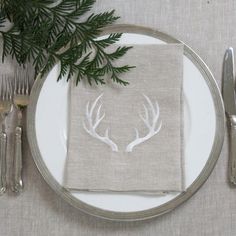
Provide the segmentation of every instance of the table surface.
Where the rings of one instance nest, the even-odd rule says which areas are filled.
[[[218,235],[229,236],[236,235],[236,189],[230,188],[227,182],[227,161],[228,157],[227,138],[225,133],[225,141],[220,158],[212,174],[202,188],[188,201],[170,213],[160,217],[144,222],[124,223],[110,222],[92,217],[80,212],[72,207],[53,192],[40,175],[34,163],[28,147],[24,150],[24,170],[25,190],[18,198],[9,192],[0,198],[0,235],[9,236],[37,236],[84,235],[121,236],[125,235],[144,236],[168,235],[181,236]],[[150,0],[145,2],[141,0],[131,0],[127,1],[121,0],[98,0],[93,11],[97,12],[116,8],[116,13],[121,16],[119,23],[126,23],[147,26],[170,34],[186,43],[198,53],[210,68],[219,85],[221,80],[223,55],[227,47],[232,46],[236,48],[236,0],[178,0],[174,1],[168,0]],[[8,131],[10,135],[10,143],[13,137],[14,118],[10,117]],[[8,151],[8,160],[11,161],[13,147],[9,144]],[[10,63],[3,67],[12,70]],[[24,144],[28,144],[25,137]]]

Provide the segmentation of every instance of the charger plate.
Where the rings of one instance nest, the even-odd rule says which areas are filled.
[[[164,214],[174,209],[192,196],[203,184],[207,180],[215,165],[219,156],[222,147],[224,135],[224,110],[222,100],[219,89],[210,71],[206,65],[195,52],[182,42],[164,33],[151,29],[143,27],[131,25],[115,25],[104,30],[103,36],[112,33],[120,32],[124,34],[118,44],[163,44],[180,43],[184,44],[184,53],[183,57],[184,65],[183,87],[184,97],[184,120],[185,148],[184,152],[185,158],[185,179],[187,190],[183,193],[168,194],[164,196],[153,196],[115,193],[75,192],[69,191],[62,186],[64,169],[67,152],[67,127],[69,87],[65,81],[55,82],[59,71],[59,66],[57,63],[52,70],[44,77],[38,76],[33,87],[27,117],[28,139],[34,160],[40,172],[50,187],[69,203],[75,207],[91,215],[111,220],[124,221],[134,221],[147,219]]]

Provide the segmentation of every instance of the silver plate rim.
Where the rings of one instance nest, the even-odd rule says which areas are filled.
[[[44,82],[47,76],[42,78],[40,74],[37,77],[31,92],[30,101],[27,111],[27,135],[29,144],[34,161],[39,171],[49,186],[60,196],[67,202],[76,208],[90,215],[109,220],[118,221],[138,221],[145,220],[159,216],[169,212],[186,201],[197,192],[199,188],[203,185],[210,175],[214,168],[219,157],[223,145],[225,129],[225,112],[220,90],[213,76],[208,67],[198,55],[189,47],[181,41],[176,39],[169,35],[151,28],[141,26],[124,24],[115,25],[105,28],[102,35],[113,33],[131,33],[142,34],[163,40],[168,43],[182,43],[184,46],[184,55],[188,57],[197,67],[201,72],[211,92],[213,99],[216,112],[216,129],[213,146],[207,162],[197,179],[192,183],[186,191],[170,201],[160,206],[143,211],[131,212],[115,212],[101,209],[87,204],[72,196],[70,192],[59,184],[53,177],[49,171],[42,158],[37,142],[35,126],[35,116],[38,98]]]

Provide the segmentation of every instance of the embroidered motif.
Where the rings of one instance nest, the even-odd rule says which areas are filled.
[[[148,140],[160,132],[162,125],[162,121],[159,120],[160,111],[159,106],[157,100],[154,105],[149,97],[144,94],[143,95],[146,101],[146,105],[143,104],[145,115],[144,117],[140,112],[139,116],[144,123],[148,130],[148,134],[143,137],[140,137],[139,132],[137,128],[135,128],[136,138],[132,142],[128,144],[125,151],[128,152],[133,152],[134,147]],[[109,137],[109,128],[106,129],[104,137],[99,135],[96,130],[99,125],[105,117],[105,113],[102,115],[100,115],[102,104],[97,107],[98,104],[103,95],[104,94],[100,94],[93,103],[90,109],[90,102],[87,103],[86,108],[86,124],[84,121],[83,126],[87,133],[94,138],[108,145],[114,152],[118,152],[118,147]],[[96,109],[96,116],[94,119],[94,113]]]
[[[96,129],[104,118],[105,118],[105,114],[104,112],[102,116],[100,116],[100,113],[102,105],[101,103],[97,109],[97,111],[95,119],[93,118],[93,114],[96,107],[103,94],[101,94],[94,102],[91,106],[91,108],[90,109],[90,104],[88,101],[86,108],[86,116],[88,127],[86,125],[84,121],[83,126],[85,130],[88,134],[106,144],[111,147],[112,151],[117,152],[118,152],[118,148],[116,144],[109,138],[109,128],[107,128],[105,132],[105,136],[100,136],[96,131]]]
[[[159,121],[159,117],[160,111],[159,106],[157,101],[156,100],[155,105],[151,102],[150,98],[143,94],[143,95],[146,100],[148,107],[144,104],[143,105],[145,113],[145,117],[141,114],[139,114],[140,119],[141,118],[148,130],[148,134],[143,137],[140,137],[139,132],[137,129],[138,128],[135,128],[136,136],[135,140],[128,144],[126,148],[126,152],[132,152],[134,147],[146,141],[151,138],[158,133],[161,129],[162,125],[162,121]]]

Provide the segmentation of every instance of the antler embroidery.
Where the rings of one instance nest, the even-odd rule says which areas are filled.
[[[137,129],[135,127],[136,136],[135,140],[130,143],[126,148],[126,152],[132,152],[133,148],[138,145],[146,141],[155,135],[160,131],[162,126],[162,122],[160,121],[159,120],[159,106],[157,101],[156,101],[154,106],[153,104],[149,98],[145,95],[143,95],[147,102],[148,107],[149,105],[149,110],[145,104],[143,104],[144,109],[145,113],[145,117],[141,114],[139,114],[140,117],[149,131],[147,135],[143,137],[139,137],[139,133]],[[151,117],[149,117],[150,115],[151,112]]]
[[[107,128],[105,132],[105,136],[101,136],[97,133],[96,129],[101,122],[104,118],[105,116],[105,112],[101,117],[100,114],[102,104],[100,104],[97,110],[96,116],[94,120],[93,118],[93,114],[97,104],[103,95],[102,93],[94,102],[91,106],[91,108],[90,109],[90,104],[88,101],[86,108],[86,116],[88,127],[86,125],[84,121],[83,126],[86,132],[91,136],[97,139],[111,147],[112,151],[117,152],[118,152],[118,148],[116,144],[109,138],[109,128]]]

